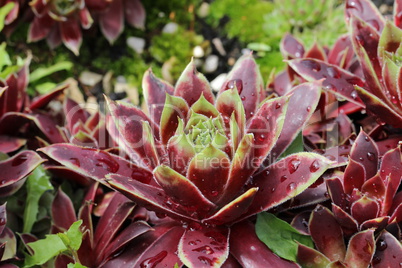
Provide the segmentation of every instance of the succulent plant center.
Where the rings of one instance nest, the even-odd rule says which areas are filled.
[[[68,15],[73,11],[78,8],[79,8],[79,2],[81,1],[71,0],[55,0],[57,1],[53,1],[53,11],[60,15],[64,16]]]

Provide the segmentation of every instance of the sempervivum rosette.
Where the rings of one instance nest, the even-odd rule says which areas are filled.
[[[166,217],[155,224],[153,232],[148,232],[132,252],[126,252],[117,259],[110,260],[104,267],[117,267],[121,265],[139,266],[163,264],[169,266],[184,264],[189,267],[218,267],[225,265],[242,266],[246,267],[270,264],[274,267],[292,267],[297,265],[281,259],[270,251],[256,236],[252,225],[247,218],[289,200],[306,189],[321,176],[329,164],[325,158],[317,154],[303,152],[278,158],[301,130],[305,121],[317,106],[320,90],[320,83],[302,84],[283,97],[266,99],[259,71],[251,55],[245,55],[238,61],[216,99],[213,94],[205,77],[196,71],[194,63],[190,63],[184,71],[175,88],[153,76],[149,70],[146,74],[143,83],[150,118],[141,110],[127,103],[107,101],[111,113],[109,132],[126,154],[126,159],[103,151],[67,144],[57,144],[40,149],[49,157],[122,193],[144,207]],[[270,164],[262,168],[262,162]]]

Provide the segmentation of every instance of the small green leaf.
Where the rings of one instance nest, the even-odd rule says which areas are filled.
[[[314,248],[314,245],[311,238],[312,237],[301,234],[289,224],[286,222],[269,213],[260,213],[257,218],[256,227],[256,233],[260,240],[268,246],[274,253],[283,258],[292,261],[296,261],[297,255],[298,246],[297,242],[298,242],[308,247]]]
[[[2,31],[4,27],[4,24],[6,16],[8,15],[13,8],[15,4],[16,3],[11,2],[7,3],[7,4],[0,8],[0,31]]]
[[[57,85],[56,83],[50,82],[46,82],[35,86],[35,90],[40,94],[45,94],[49,92],[54,89]]]
[[[67,248],[63,242],[58,235],[47,235],[45,239],[43,239],[27,244],[34,252],[34,255],[26,255],[24,267],[31,267],[35,265],[40,265],[45,263],[54,257],[58,255],[67,250]]]
[[[0,46],[0,70],[2,70],[4,66],[7,66],[12,64],[11,60],[8,53],[7,54],[6,48],[6,44],[4,41]]]
[[[289,146],[282,154],[279,158],[283,158],[289,155],[296,153],[302,152],[304,151],[303,138],[302,132],[300,132],[292,142]]]
[[[87,267],[82,265],[78,263],[74,263],[73,265],[73,263],[69,263],[67,267],[68,268],[87,268]]]
[[[176,263],[174,266],[174,268],[180,268],[180,266]]]
[[[45,239],[43,239],[27,244],[33,251],[35,253],[32,255],[26,255],[24,266],[24,268],[43,264],[62,253],[67,252],[74,256],[73,252],[77,251],[80,247],[82,240],[83,235],[81,231],[80,232],[80,227],[83,221],[79,219],[79,221],[74,222],[66,232],[57,234],[47,235]],[[71,266],[74,267],[86,267],[84,266]]]
[[[42,166],[38,166],[28,178],[26,184],[27,191],[27,195],[26,204],[24,212],[24,220],[23,233],[30,233],[33,226],[36,221],[39,208],[39,200],[45,191],[53,189],[53,188],[49,181],[49,176],[45,172]]]
[[[64,61],[63,62],[59,62],[49,67],[45,68],[44,67],[38,68],[30,74],[30,81],[31,83],[36,81],[42,78],[50,75],[56,72],[64,70],[70,70],[73,66],[72,62]]]
[[[68,238],[70,243],[67,246],[72,249],[77,251],[80,247],[82,242],[83,234],[80,229],[80,227],[83,221],[81,220],[74,222],[70,227],[68,231],[67,230],[66,235]]]

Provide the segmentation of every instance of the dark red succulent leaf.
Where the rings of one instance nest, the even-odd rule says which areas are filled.
[[[402,2],[400,0],[396,0],[394,3],[394,13],[393,11],[394,17],[394,22],[396,26],[402,29]]]
[[[312,58],[324,61],[327,61],[328,59],[323,47],[321,46],[316,42],[314,42],[313,46],[305,53],[304,58]]]
[[[358,232],[359,228],[359,224],[358,223],[351,215],[346,212],[340,207],[334,204],[332,204],[332,211],[338,222],[342,228],[343,233],[345,237],[349,237]]]
[[[305,52],[305,50],[303,44],[298,40],[290,34],[285,34],[281,41],[280,45],[280,49],[282,54],[285,59],[289,59],[300,58],[304,56]]]
[[[326,208],[320,205],[318,205],[313,211],[310,218],[309,225],[310,234],[317,248],[321,252],[326,256],[332,261],[343,261],[346,253],[346,248],[344,243],[342,230],[339,224],[333,214]]]
[[[58,86],[54,89],[48,93],[41,95],[38,96],[33,99],[32,100],[29,107],[30,110],[42,109],[46,107],[50,102],[60,96],[64,91],[66,89],[69,87],[69,84],[63,84],[59,86]]]
[[[101,16],[99,16],[99,23],[101,30],[103,34],[109,42],[109,43],[113,44],[117,38],[122,32],[124,28],[124,9],[122,0],[109,1],[109,5],[107,9],[103,12]]]
[[[384,26],[385,21],[382,15],[379,11],[375,6],[373,2],[368,0],[347,0],[345,10],[346,21],[350,23],[351,16],[356,16],[369,23],[376,31],[381,32]]]
[[[234,258],[244,267],[269,267],[284,268],[299,267],[298,265],[292,262],[282,259],[276,255],[259,239],[255,233],[255,225],[248,221],[243,221],[236,224],[231,227],[230,242],[230,251]]]
[[[351,264],[356,266],[354,267],[369,267],[371,261],[375,251],[374,229],[368,229],[370,230],[363,231],[356,234],[350,239],[344,262],[346,264]]]
[[[344,69],[348,69],[352,63],[352,60],[354,56],[353,46],[350,38],[348,34],[344,34],[346,35],[341,35],[337,40],[330,51],[328,57],[328,63],[336,65]]]
[[[363,165],[360,163],[351,158],[345,170],[343,181],[344,190],[346,194],[351,194],[353,190],[354,189],[356,188],[360,190],[367,177],[366,175],[366,171]]]
[[[367,197],[363,196],[363,197],[356,201],[351,205],[351,214],[354,219],[361,225],[364,221],[376,218],[379,214],[380,210],[380,206],[378,202],[377,201]]]
[[[226,227],[204,227],[192,230],[187,228],[180,240],[178,247],[178,254],[182,262],[189,267],[219,267],[224,263],[228,256],[229,252],[229,239],[230,229]]]
[[[299,75],[308,81],[313,81],[323,79],[322,85],[324,90],[328,91],[341,98],[349,101],[361,107],[364,107],[353,85],[364,86],[364,81],[357,76],[337,66],[319,60],[311,59],[296,59],[288,61],[288,63],[292,69],[296,71]]]
[[[73,100],[69,98],[66,98],[64,102],[64,108],[63,106],[66,122],[67,128],[69,129],[72,134],[76,134],[77,130],[73,131],[73,128],[74,130],[76,124],[81,122],[81,124],[86,122],[89,117],[89,114],[83,107]]]
[[[69,197],[59,188],[52,203],[52,217],[53,225],[56,227],[60,230],[67,231],[69,228],[77,219],[74,207]],[[63,213],[59,212],[63,211]]]
[[[361,130],[355,141],[353,145],[351,150],[350,157],[352,159],[356,162],[362,164],[365,170],[366,180],[376,175],[378,168],[378,155],[379,157],[378,149],[375,143],[365,132]]]
[[[0,196],[4,197],[11,195],[17,191],[21,187],[25,181],[26,177],[38,166],[45,161],[36,153],[32,151],[27,150],[21,152],[6,160],[0,161],[0,169],[2,172],[0,184]]]
[[[126,18],[127,23],[134,27],[141,29],[143,29],[145,24],[145,19],[146,17],[145,10],[140,0],[123,0],[124,4],[125,20]]]
[[[320,252],[312,248],[306,246],[302,244],[298,244],[297,258],[297,262],[303,267],[307,267],[316,268],[326,267],[330,264],[330,260],[324,255]]]
[[[392,235],[388,232],[384,230],[378,237],[376,241],[376,250],[374,256],[372,260],[372,266],[376,268],[391,267],[395,266],[395,264],[402,263],[402,247],[399,241]]]
[[[25,139],[7,136],[5,135],[0,135],[0,152],[4,153],[8,153],[13,152],[17,150],[26,144],[27,141]]]

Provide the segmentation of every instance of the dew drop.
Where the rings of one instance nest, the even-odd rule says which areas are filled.
[[[372,260],[372,264],[375,265],[379,264],[382,260],[379,256],[374,255]]]
[[[293,183],[293,182],[289,184],[286,189],[288,193],[288,194],[292,192],[296,189],[296,183]]]
[[[367,155],[367,159],[370,161],[374,161],[375,159],[375,154],[371,152],[368,152]]]
[[[214,190],[212,191],[211,191],[210,195],[213,197],[217,196],[219,192]]]
[[[352,91],[354,92],[351,92],[351,95],[352,99],[356,100],[358,95],[357,96],[357,92],[356,91]]]
[[[246,100],[246,97],[245,96],[241,96],[241,100],[244,101]]]
[[[291,174],[292,174],[297,171],[297,170],[299,167],[301,163],[300,159],[296,158],[291,159],[288,163],[288,169],[290,173]]]
[[[336,69],[332,67],[328,67],[327,70],[329,76],[333,78],[338,79],[340,78],[340,73]]]
[[[72,157],[73,158],[69,158],[69,162],[70,161],[75,165],[78,167],[80,167],[80,162],[78,158]]]
[[[276,189],[275,188],[271,188],[271,193],[274,193]]]
[[[1,218],[0,221],[0,225],[5,225],[6,223],[6,222],[5,218]]]
[[[311,106],[308,106],[306,109],[307,112],[310,112],[311,110]]]
[[[318,161],[319,160],[315,160],[310,166],[309,168],[311,173],[312,171],[313,173],[320,169],[320,165]]]
[[[200,252],[206,254],[208,254],[209,255],[214,253],[214,250],[209,246],[204,246],[191,250],[193,251]]]
[[[279,109],[281,106],[280,102],[279,104],[278,102],[275,107],[277,109]]]
[[[206,265],[208,265],[212,267],[213,265],[213,261],[211,259],[204,256],[201,256],[197,258],[201,261],[200,262]]]
[[[364,161],[363,157],[359,157],[359,159],[362,163]]]
[[[243,84],[241,79],[236,79],[228,81],[227,85],[226,86],[226,90],[235,88],[236,87],[238,91],[239,95],[242,92],[243,88]]]
[[[380,239],[377,243],[376,248],[378,249],[376,250],[383,251],[387,248],[387,244],[385,240]]]
[[[321,68],[320,64],[313,60],[303,60],[302,62],[305,67],[312,70],[312,71],[317,72],[321,70]]]
[[[283,175],[282,177],[281,175],[280,182],[283,182],[287,180],[289,178],[285,175]]]

